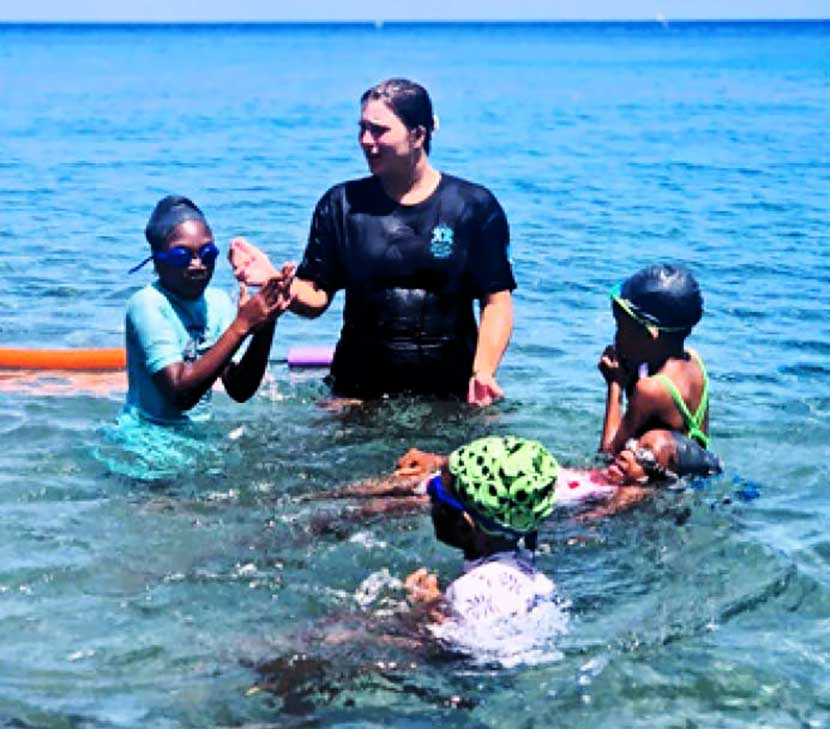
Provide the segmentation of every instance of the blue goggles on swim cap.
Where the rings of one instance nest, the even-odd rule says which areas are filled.
[[[458,511],[464,512],[468,508],[449,494],[444,487],[440,472],[429,480],[426,487],[426,492],[433,501],[437,501]]]
[[[131,274],[139,270],[151,260],[155,260],[179,268],[185,268],[189,266],[193,258],[198,256],[204,265],[209,267],[213,265],[218,257],[219,253],[218,247],[212,242],[200,247],[197,252],[182,246],[176,246],[167,251],[162,251],[154,252],[140,263],[129,270],[127,274]]]
[[[468,505],[463,504],[447,492],[443,484],[442,477],[439,472],[427,481],[426,491],[432,501],[449,507],[459,512],[467,512],[478,524],[480,528],[487,533],[504,535],[517,540],[526,536],[526,533],[517,531],[499,523],[479,513]]]

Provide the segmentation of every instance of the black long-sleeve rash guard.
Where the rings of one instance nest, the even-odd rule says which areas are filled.
[[[448,175],[442,175],[438,188],[428,199],[416,205],[401,205],[390,199],[374,176],[334,186],[321,198],[314,212],[308,244],[297,275],[331,294],[345,288],[344,322],[332,367],[333,390],[337,395],[370,398],[406,391],[441,396],[465,396],[478,337],[472,302],[495,292],[516,289],[509,256],[509,231],[506,216],[494,196],[485,188]]]

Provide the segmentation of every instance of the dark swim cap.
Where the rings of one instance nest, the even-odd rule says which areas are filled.
[[[176,195],[168,195],[158,202],[151,215],[145,229],[145,235],[149,243],[155,251],[166,243],[176,226],[186,221],[195,220],[202,222],[207,226],[207,222],[201,210],[188,198]]]
[[[610,295],[612,299],[626,312],[645,326],[671,332],[689,330],[700,321],[703,314],[703,299],[697,282],[687,267],[662,264],[648,267],[638,272],[613,288]]]
[[[672,436],[675,444],[675,469],[679,477],[688,476],[708,476],[721,473],[723,469],[720,459],[714,454],[704,449],[696,442],[681,433],[673,432]]]

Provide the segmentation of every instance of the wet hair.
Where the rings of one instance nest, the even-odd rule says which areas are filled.
[[[426,89],[418,83],[402,78],[392,78],[381,82],[364,92],[360,101],[362,107],[370,100],[384,101],[409,130],[415,130],[419,126],[424,128],[425,132],[424,150],[429,154],[431,146],[431,139],[435,126],[432,103]]]
[[[168,195],[159,201],[152,212],[145,229],[145,236],[153,251],[160,249],[170,238],[175,228],[180,224],[189,220],[201,221],[207,228],[207,222],[201,210],[189,198],[178,195]]]

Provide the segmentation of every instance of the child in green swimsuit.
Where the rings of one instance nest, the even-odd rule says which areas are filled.
[[[698,284],[690,272],[683,266],[655,265],[641,270],[611,290],[612,307],[617,326],[614,345],[607,346],[600,358],[598,366],[607,384],[606,408],[599,450],[612,454],[620,453],[629,439],[638,438],[649,430],[660,428],[681,433],[704,448],[708,448],[708,377],[698,353],[685,349],[685,340],[703,315],[703,301]],[[624,393],[629,402],[623,414],[622,402]]]

